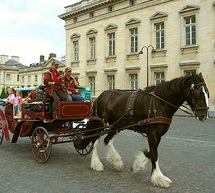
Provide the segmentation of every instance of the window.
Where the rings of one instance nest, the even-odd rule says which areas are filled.
[[[17,81],[19,81],[19,75],[17,75]]]
[[[130,0],[130,5],[132,6],[136,4],[136,0]]]
[[[77,17],[74,17],[73,19],[73,23],[76,23],[77,21]]]
[[[31,84],[31,76],[28,76],[28,84]]]
[[[39,81],[38,80],[38,76],[36,74],[35,76],[35,82]]]
[[[90,43],[90,59],[95,59],[95,37],[93,37],[89,39]]]
[[[115,89],[115,76],[113,75],[109,75],[107,76],[108,80],[108,89],[110,90]]]
[[[134,29],[130,29],[130,35],[131,47],[131,51],[130,49],[131,53],[137,53],[138,51],[138,32],[137,28],[132,28]]]
[[[130,86],[131,90],[136,90],[138,87],[138,78],[137,74],[131,74],[129,75],[130,81]]]
[[[189,76],[194,75],[196,74],[196,70],[185,70],[184,72],[185,76]]]
[[[95,96],[95,76],[91,76],[93,77],[89,77],[89,85],[92,91],[92,95]]]
[[[186,17],[185,19],[185,23],[186,39],[186,45],[191,45],[196,44],[196,17],[194,16],[189,16],[191,17]]]
[[[109,6],[108,8],[108,12],[112,12],[113,10],[113,6]]]
[[[165,81],[164,76],[164,72],[155,72],[155,84],[156,86]]]
[[[94,12],[90,12],[89,15],[90,18],[93,18],[94,16]]]
[[[110,33],[112,34],[108,34],[108,42],[109,56],[115,56],[115,33]]]
[[[79,42],[78,41],[74,41],[73,43],[74,49],[74,61],[78,61],[79,59]]]
[[[22,76],[22,83],[24,83],[24,76]]]
[[[10,74],[6,74],[6,81],[10,81]]]
[[[164,22],[160,23],[155,24],[155,29],[156,43],[156,49],[164,49]]]

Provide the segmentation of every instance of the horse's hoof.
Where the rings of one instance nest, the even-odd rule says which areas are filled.
[[[122,163],[121,159],[117,160],[116,159],[114,163],[113,164],[114,168],[119,171],[122,171],[123,167],[123,161]]]
[[[95,171],[102,172],[104,171],[104,167],[102,163],[97,162],[96,164],[91,164],[91,169]]]
[[[154,178],[151,179],[154,186],[162,187],[167,188],[171,186],[172,181],[168,178],[165,176],[157,176],[157,177],[153,179]]]
[[[91,169],[98,172],[104,172],[104,168],[102,167],[92,167],[91,165]]]

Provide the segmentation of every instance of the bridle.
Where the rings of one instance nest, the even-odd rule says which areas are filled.
[[[186,113],[190,115],[194,115],[192,114],[197,110],[207,110],[210,108],[208,107],[194,107],[193,110],[191,109],[184,105],[180,105],[184,108],[187,109],[187,110],[182,109],[182,108],[175,105],[156,95],[155,92],[156,91],[151,91],[153,92],[145,92],[143,93],[148,94],[164,102],[169,105]],[[206,86],[206,84],[204,83],[198,83],[194,84],[195,83],[191,84],[190,89],[190,90],[187,95],[187,98],[191,92],[192,96],[192,103],[194,106],[195,102],[194,95],[194,91],[196,86],[200,86],[202,85]],[[191,113],[187,111],[188,110],[192,112],[193,111],[193,113]]]
[[[196,86],[205,86],[207,85],[203,82],[204,83],[199,83],[193,84],[195,83],[191,84],[190,91],[188,94],[189,95],[191,91],[192,96],[192,99],[191,99],[193,106],[195,104],[194,93]],[[208,107],[193,107],[193,109],[194,111],[199,110],[207,110],[210,108]]]

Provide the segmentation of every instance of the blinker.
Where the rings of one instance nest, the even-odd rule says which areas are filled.
[[[191,84],[191,88],[190,86],[191,90],[194,90],[195,84]]]

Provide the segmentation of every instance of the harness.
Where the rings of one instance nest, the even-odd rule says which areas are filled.
[[[111,125],[106,124],[105,120],[107,120],[107,114],[108,110],[107,106],[109,101],[111,97],[117,90],[112,90],[107,98],[105,102],[105,108],[103,114],[103,118],[98,117],[97,112],[97,99],[95,102],[95,116],[91,116],[90,120],[95,120],[100,121],[103,123],[103,127],[90,130],[90,131],[94,131],[102,130],[100,134],[106,134],[112,132],[119,131],[138,126],[144,126],[154,124],[163,124],[170,125],[173,119],[166,117],[157,116],[157,112],[155,106],[155,99],[159,99],[159,100],[164,102],[169,105],[186,113],[191,115],[193,114],[175,105],[156,95],[154,90],[151,92],[146,92],[141,89],[136,90],[132,92],[132,93],[128,98],[126,103],[126,107],[125,114],[121,117],[114,123]],[[133,118],[134,114],[134,110],[135,102],[138,97],[141,93],[147,94],[152,96],[150,102],[148,112],[148,118],[141,120],[136,123],[133,123],[129,125],[119,128],[113,129],[115,130],[109,130],[112,128],[123,119]],[[191,91],[192,97],[192,101],[193,105],[195,103],[194,96],[193,92],[194,92],[196,86],[205,85],[207,85],[204,83],[198,83],[194,84],[191,84],[190,91],[188,94],[189,95]],[[196,110],[206,110],[210,107],[197,107],[199,108],[194,108],[194,112]],[[191,111],[191,109],[183,105],[181,105],[185,108],[190,111]],[[154,116],[152,117],[151,118],[152,108]],[[89,135],[92,137],[98,135],[96,134],[92,134],[94,135]]]
[[[117,90],[112,90],[109,94],[105,102],[105,106],[103,114],[103,118],[100,118],[97,113],[97,99],[94,103],[95,107],[95,115],[93,116],[91,116],[90,120],[94,120],[102,122],[102,123],[104,126],[103,127],[90,130],[89,132],[94,131],[102,130],[100,134],[104,134],[112,132],[119,131],[138,126],[144,126],[154,124],[163,124],[170,125],[172,121],[173,120],[167,117],[157,117],[156,114],[155,104],[153,101],[154,105],[154,111],[153,109],[154,114],[154,117],[150,117],[151,113],[151,108],[152,100],[155,101],[153,100],[155,99],[151,99],[150,106],[148,112],[148,118],[144,119],[126,126],[112,130],[109,130],[112,128],[123,119],[125,119],[132,118],[134,115],[134,110],[135,102],[138,96],[142,93],[151,94],[145,92],[141,89],[139,89],[137,90],[132,92],[130,96],[128,98],[126,103],[126,107],[125,114],[119,118],[116,122],[111,125],[106,124],[107,116],[107,110],[108,112],[107,106],[109,101],[111,97]],[[97,136],[97,134],[91,134],[90,137]],[[88,138],[90,136],[86,137]],[[106,128],[105,130],[103,129]]]

